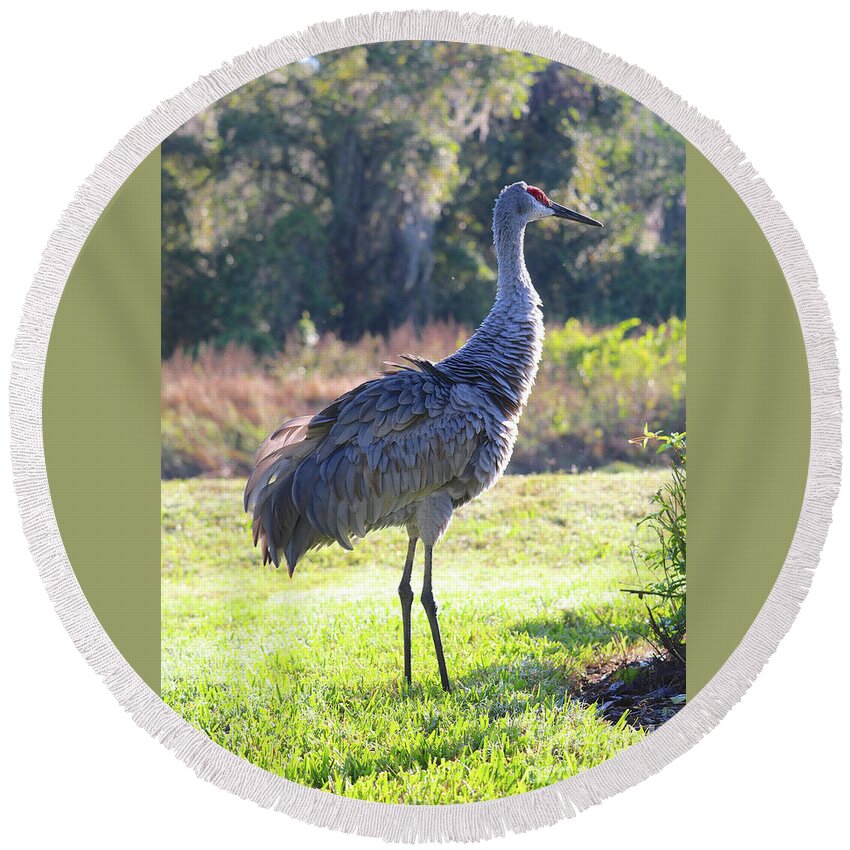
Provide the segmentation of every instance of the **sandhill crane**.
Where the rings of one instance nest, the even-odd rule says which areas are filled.
[[[496,483],[510,460],[517,435],[517,424],[536,377],[544,333],[540,300],[526,268],[523,251],[525,227],[529,222],[552,216],[599,227],[600,223],[551,201],[542,190],[521,181],[503,188],[494,207],[493,230],[498,266],[497,296],[490,312],[473,335],[457,352],[436,363],[409,354],[402,357],[406,362],[350,390],[312,417],[305,416],[287,421],[260,445],[244,492],[244,510],[253,512],[253,540],[261,546],[264,564],[285,558],[290,578],[300,558],[311,549],[336,542],[349,551],[353,540],[379,528],[405,526],[410,537],[399,589],[404,639],[404,677],[411,686],[411,575],[418,539],[424,543],[424,579],[421,599],[431,630],[443,689],[450,689],[432,586],[432,551],[448,528],[454,511]]]

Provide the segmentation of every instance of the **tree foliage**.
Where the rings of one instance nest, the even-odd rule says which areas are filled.
[[[573,317],[608,324],[634,316],[653,323],[684,314],[684,145],[679,135],[633,99],[563,65],[518,52],[456,43],[403,41],[344,49],[286,66],[244,86],[195,117],[163,143],[163,354],[209,342],[248,344],[256,351],[279,351],[306,313],[318,328],[354,340],[366,332],[383,333],[409,319],[420,325],[437,318],[477,324],[491,304],[496,273],[490,229],[493,200],[502,186],[519,178],[540,186],[560,202],[603,219],[607,227],[599,232],[549,221],[538,224],[528,238],[528,263],[551,320]]]

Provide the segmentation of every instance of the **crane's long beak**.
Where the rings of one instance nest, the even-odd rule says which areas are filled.
[[[558,204],[553,202],[550,202],[554,215],[557,217],[597,227],[605,227],[602,223],[592,218],[583,215]]]

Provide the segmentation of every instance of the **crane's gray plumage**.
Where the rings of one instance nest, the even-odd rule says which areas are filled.
[[[409,681],[410,571],[417,538],[426,546],[426,586],[422,597],[430,619],[444,688],[448,687],[430,583],[431,549],[447,530],[454,510],[493,485],[507,468],[517,436],[517,424],[537,375],[544,333],[540,300],[525,265],[522,249],[527,222],[553,215],[595,225],[599,223],[552,203],[541,191],[520,181],[503,189],[495,205],[493,228],[498,264],[497,297],[487,317],[461,349],[437,363],[409,355],[387,372],[350,390],[314,416],[288,420],[259,446],[245,491],[244,508],[253,512],[253,542],[261,546],[264,563],[286,561],[290,577],[300,559],[311,549],[336,542],[347,549],[372,530],[392,526],[406,526],[412,542],[400,591],[405,621],[405,672]]]
[[[408,523],[415,518],[417,504],[440,489],[448,489],[457,505],[468,500],[479,465],[487,463],[484,416],[479,408],[487,403],[486,396],[469,385],[457,383],[433,365],[424,363],[422,368],[403,368],[354,388],[311,419],[304,418],[285,424],[261,445],[246,491],[246,507],[255,511],[254,533],[261,541],[264,558],[278,564],[283,555],[291,573],[308,549],[335,541],[351,550],[351,537],[362,537],[372,529]]]

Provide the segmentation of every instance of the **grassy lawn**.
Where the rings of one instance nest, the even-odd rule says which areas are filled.
[[[306,785],[366,800],[427,804],[487,800],[544,786],[602,762],[644,735],[621,719],[613,725],[572,695],[589,665],[643,650],[644,604],[618,589],[635,581],[628,546],[640,538],[634,523],[648,511],[650,497],[669,474],[664,468],[571,475],[510,476],[456,515],[445,541],[434,550],[434,581],[453,693],[441,691],[430,631],[419,601],[422,549],[414,570],[413,689],[403,687],[401,617],[397,589],[406,552],[406,532],[397,529],[374,533],[348,553],[336,546],[308,555],[290,582],[284,569],[263,568],[251,543],[248,517],[241,512],[242,480],[197,479],[162,483],[162,699],[221,745],[261,767]]]

